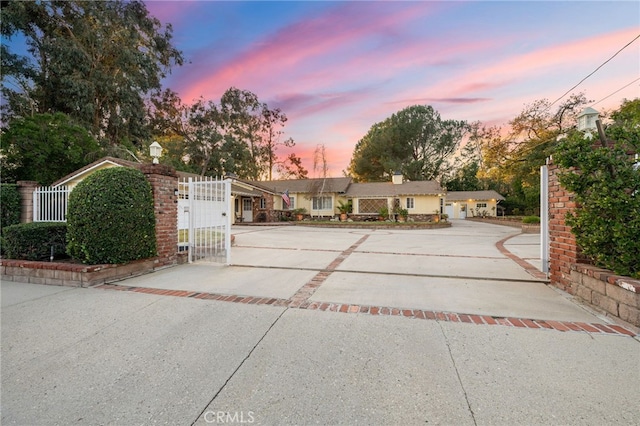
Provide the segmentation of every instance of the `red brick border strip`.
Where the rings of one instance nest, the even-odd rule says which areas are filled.
[[[636,337],[636,333],[619,325],[561,321],[557,321],[469,314],[426,310],[338,303],[263,297],[234,295],[198,292],[182,290],[171,290],[126,286],[115,284],[102,284],[92,288],[168,296],[181,297],[237,303],[274,306],[301,309],[336,312],[348,314],[359,314],[375,316],[395,316],[416,319],[449,322],[458,322],[476,325],[495,325],[528,329],[551,329],[563,332],[584,332],[592,334],[604,334]]]
[[[299,307],[307,301],[339,265],[361,245],[370,235],[366,234],[355,243],[345,250],[329,264],[327,268],[323,271],[318,272],[311,280],[304,285],[290,298],[291,302],[290,306],[295,308]]]
[[[525,271],[534,277],[543,280],[548,281],[547,274],[540,271],[534,266],[525,260],[515,255],[505,248],[504,243],[519,234],[515,234],[502,239],[495,244],[496,248],[504,255],[515,262],[520,266],[525,269]]]

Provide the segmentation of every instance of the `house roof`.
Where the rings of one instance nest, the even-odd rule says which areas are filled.
[[[231,192],[236,195],[248,196],[253,197],[261,197],[263,194],[263,192],[267,192],[272,193],[266,189],[260,188],[252,183],[240,180],[233,177],[231,187]]]
[[[599,115],[599,112],[596,110],[590,107],[588,107],[578,114],[578,117],[581,117],[585,115],[593,115],[591,114]]]
[[[348,197],[384,197],[399,196],[422,195],[431,195],[444,194],[444,191],[436,181],[409,181],[401,184],[394,184],[390,182],[366,183],[354,183],[350,185],[345,195]]]
[[[494,199],[500,201],[505,200],[505,198],[500,194],[493,190],[485,190],[483,191],[448,191],[446,197],[447,201],[456,201],[479,200],[490,200]]]
[[[252,182],[256,186],[278,193],[282,193],[286,191],[290,193],[309,193],[313,192],[334,193],[345,193],[351,182],[351,178],[346,177],[340,178],[299,179],[295,180],[280,180]]]
[[[57,186],[64,185],[70,181],[75,178],[83,175],[92,173],[95,168],[101,165],[106,163],[110,163],[114,165],[134,168],[138,168],[143,164],[135,162],[113,157],[103,157],[71,173],[52,183],[53,187]]]
[[[111,164],[117,166],[121,166],[133,168],[140,168],[143,164],[114,157],[103,157],[65,176],[52,184],[52,186],[57,186],[64,185],[73,179],[91,174],[96,168],[104,164]],[[240,182],[232,182],[231,188],[231,192],[236,195],[256,197],[260,197],[262,194],[261,190],[257,189],[250,184],[244,184]],[[180,171],[176,171],[177,175],[181,180],[191,178],[197,179],[202,177],[198,174]]]

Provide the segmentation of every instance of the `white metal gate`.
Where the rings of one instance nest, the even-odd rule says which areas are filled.
[[[178,219],[179,249],[188,249],[188,262],[201,261],[220,262],[230,264],[231,256],[231,181],[204,177],[200,178],[192,178],[179,182]]]

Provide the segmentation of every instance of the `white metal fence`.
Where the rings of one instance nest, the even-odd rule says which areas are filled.
[[[66,222],[67,209],[69,196],[71,189],[65,186],[58,187],[39,187],[34,190],[33,197],[33,222]]]

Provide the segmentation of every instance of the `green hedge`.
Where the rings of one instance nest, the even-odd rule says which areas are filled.
[[[564,169],[559,178],[561,185],[575,194],[575,200],[579,207],[566,215],[566,222],[572,229],[582,253],[591,259],[595,265],[615,272],[616,274],[640,278],[640,179],[640,171],[635,167],[633,157],[628,154],[640,148],[640,139],[635,140],[636,146],[622,138],[611,146],[598,146],[597,142],[585,138],[579,132],[575,132],[561,142],[553,159]]]
[[[32,260],[49,260],[51,256],[53,246],[53,253],[54,259],[66,258],[66,244],[67,224],[58,222],[36,222],[13,225],[3,228],[3,248],[7,257],[11,259]]]
[[[527,216],[523,218],[522,221],[525,224],[539,224],[540,222],[540,217],[536,216]]]
[[[0,227],[3,228],[20,223],[21,205],[21,200],[17,185],[13,184],[0,184]]]
[[[89,264],[99,264],[104,263],[117,264],[139,259],[152,257],[157,254],[155,235],[155,219],[151,186],[142,173],[136,169],[121,167],[117,167],[97,171],[78,184],[71,193],[69,199],[67,219],[68,228],[67,241],[67,252],[76,259]]]

